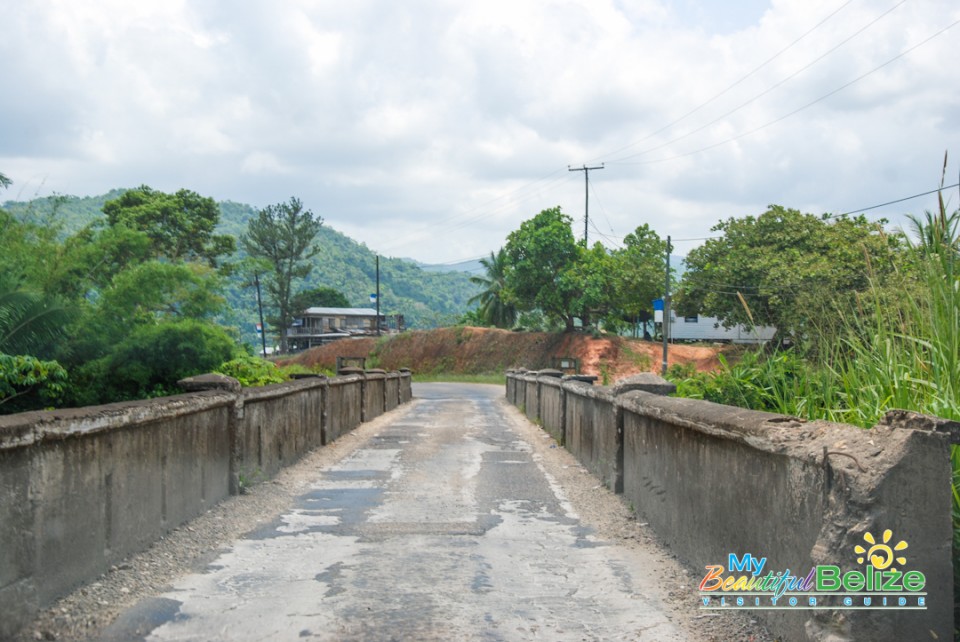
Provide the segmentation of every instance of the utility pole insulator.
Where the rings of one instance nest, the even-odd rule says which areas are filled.
[[[584,165],[580,168],[572,168],[568,166],[568,171],[583,171],[585,178],[585,207],[584,240],[584,246],[588,248],[588,235],[589,213],[589,172],[592,170],[597,170],[604,169],[604,162],[600,166],[590,167]]]
[[[665,285],[662,328],[663,352],[661,373],[665,376],[668,369],[668,347],[670,331],[671,297],[670,299],[670,252],[672,251],[671,238],[668,234],[666,248],[666,264]]]

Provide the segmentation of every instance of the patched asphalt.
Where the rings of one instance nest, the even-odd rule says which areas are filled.
[[[688,638],[671,623],[658,599],[655,581],[636,555],[600,540],[584,526],[516,426],[520,418],[504,404],[502,387],[461,384],[416,384],[416,401],[395,411],[378,435],[333,466],[318,470],[312,486],[276,519],[237,541],[201,572],[182,577],[164,595],[146,600],[122,615],[103,635],[108,640],[681,640]]]

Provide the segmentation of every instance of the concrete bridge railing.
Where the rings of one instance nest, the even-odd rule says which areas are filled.
[[[507,371],[506,398],[552,435],[611,490],[622,492],[638,514],[674,552],[705,575],[691,581],[690,600],[702,600],[719,581],[707,578],[711,567],[723,567],[722,578],[750,576],[750,570],[735,571],[733,564],[766,559],[762,574],[790,570],[805,577],[811,569],[836,567],[842,575],[852,571],[851,584],[832,596],[799,595],[798,607],[810,607],[809,597],[816,597],[819,608],[756,609],[750,614],[764,620],[775,634],[789,640],[866,640],[951,639],[953,635],[953,600],[950,443],[960,424],[898,411],[872,429],[757,412],[700,401],[667,397],[673,386],[655,375],[642,375],[609,387],[596,387],[548,372]],[[908,544],[889,569],[921,572],[925,582],[922,592],[886,592],[891,607],[906,595],[908,605],[925,609],[853,609],[868,599],[876,606],[883,596],[857,587],[857,574],[868,575],[871,555],[886,553],[885,533],[891,550],[901,541]],[[729,592],[725,604],[736,606],[737,591]],[[759,595],[763,606],[771,606],[769,596]],[[711,597],[710,607],[719,607],[719,597]]]
[[[312,449],[328,443],[388,410],[411,400],[411,373],[362,372],[350,376],[309,378],[260,388],[241,389],[238,381],[218,375],[204,375],[181,382],[190,393],[171,397],[66,410],[25,413],[0,417],[0,640],[13,636],[43,608],[81,584],[95,578],[130,555],[149,547],[154,541],[230,495],[240,493],[245,485],[268,479]]]

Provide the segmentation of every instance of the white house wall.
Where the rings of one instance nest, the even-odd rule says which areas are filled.
[[[776,331],[775,327],[765,326],[760,326],[753,328],[748,328],[742,325],[737,325],[728,329],[723,327],[717,318],[711,317],[698,316],[696,322],[688,321],[683,317],[678,317],[671,313],[670,339],[678,341],[728,341],[734,343],[761,343],[772,339]]]

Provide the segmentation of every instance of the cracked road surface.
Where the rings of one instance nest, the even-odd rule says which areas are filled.
[[[278,518],[232,544],[201,572],[179,578],[165,595],[145,600],[123,614],[105,633],[105,639],[128,640],[684,640],[691,637],[668,618],[648,559],[598,538],[584,526],[529,440],[530,429],[521,430],[522,417],[504,402],[502,387],[462,384],[423,384],[415,386],[416,401],[392,412],[377,435],[334,465],[317,471],[308,491]]]

